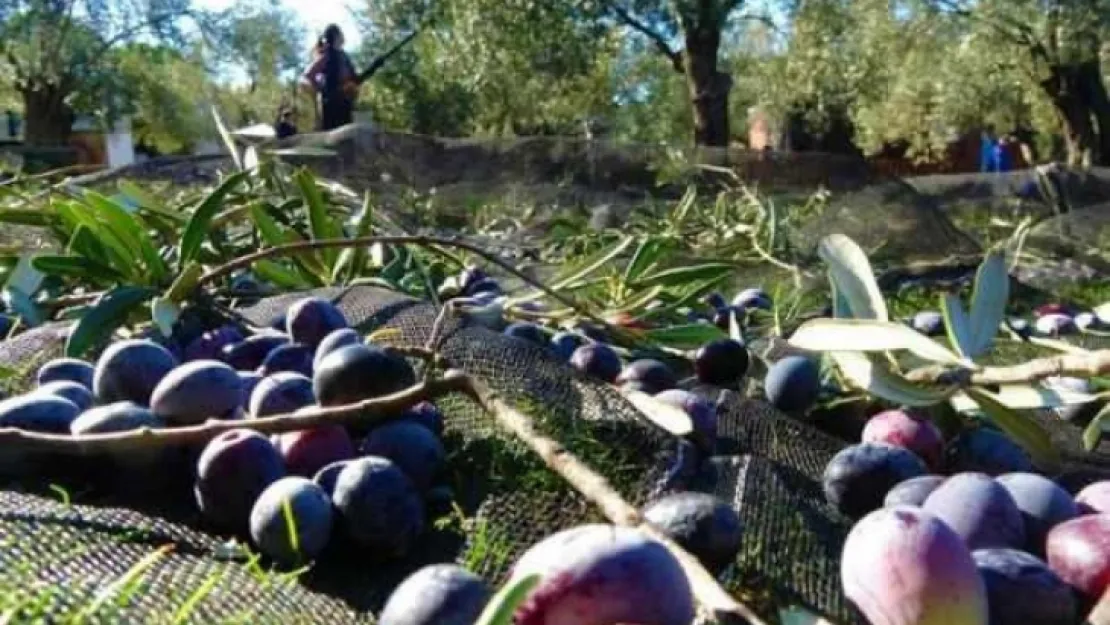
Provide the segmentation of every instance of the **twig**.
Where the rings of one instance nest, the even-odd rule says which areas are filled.
[[[399,235],[395,236],[373,236],[344,239],[324,239],[298,242],[269,247],[241,257],[217,267],[202,276],[196,283],[196,288],[251,266],[258,261],[274,257],[291,255],[308,250],[365,247],[376,244],[389,245],[417,245],[440,253],[437,246],[458,248],[474,254],[495,265],[583,316],[603,326],[615,335],[624,336],[624,330],[611,324],[580,306],[572,299],[524,273],[507,262],[475,245],[455,239],[420,235]]]
[[[1003,385],[1028,383],[1057,376],[1091,377],[1110,373],[1110,350],[1099,350],[1082,353],[1071,353],[1037,359],[1018,365],[1006,367],[987,367],[977,371],[950,368],[941,366],[928,366],[908,372],[906,376],[911,382],[931,384],[949,384],[954,381],[968,385]]]
[[[454,392],[468,392],[470,385],[466,375],[458,371],[449,371],[441,378],[417,385],[400,392],[339,407],[319,408],[291,414],[285,414],[247,420],[211,420],[199,425],[159,429],[145,428],[130,431],[83,435],[53,434],[30,432],[15,428],[0,428],[0,444],[3,448],[77,455],[88,455],[164,447],[203,444],[228,431],[246,428],[265,434],[274,434],[312,428],[330,424],[373,423],[399,414],[411,406]]]
[[[468,393],[503,426],[532,449],[550,469],[558,474],[580,493],[600,508],[607,518],[615,524],[639,529],[654,540],[660,542],[675,556],[689,580],[694,596],[712,619],[719,623],[757,625],[764,625],[763,621],[751,610],[738,602],[724,590],[698,560],[653,526],[645,522],[639,511],[623,499],[607,480],[580,461],[562,444],[536,431],[530,419],[505,402],[493,391],[475,378],[468,378]]]

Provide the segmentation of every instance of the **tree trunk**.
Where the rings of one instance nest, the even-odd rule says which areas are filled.
[[[1052,103],[1064,129],[1064,136],[1067,152],[1067,163],[1073,166],[1102,165],[1110,162],[1110,100],[1102,80],[1100,63],[1096,61],[1071,65],[1057,65],[1050,67],[1050,76],[1040,84]]]
[[[25,116],[24,125],[24,142],[26,146],[39,147],[48,146],[52,147],[66,145],[70,136],[74,118],[72,109],[64,102],[66,94],[60,89],[49,87],[40,87],[22,92]]]
[[[695,145],[704,146],[727,147],[730,141],[729,102],[732,80],[730,75],[719,71],[717,65],[720,42],[720,31],[713,24],[686,31],[684,54],[685,74],[693,108]]]

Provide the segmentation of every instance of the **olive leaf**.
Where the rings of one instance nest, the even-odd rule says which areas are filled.
[[[1010,282],[1003,251],[996,248],[987,254],[976,273],[971,302],[969,341],[970,351],[964,354],[967,358],[975,358],[988,352],[991,347],[1005,316],[1005,312],[1009,297]]]
[[[828,353],[840,372],[853,386],[870,394],[898,404],[913,407],[931,406],[943,401],[954,393],[956,389],[934,389],[916,385],[890,370],[889,366],[875,355],[871,355],[855,352],[834,352]]]
[[[874,277],[872,268],[866,255],[860,247],[848,237],[842,234],[833,234],[823,238],[818,247],[818,255],[828,265],[831,278],[847,304],[854,318],[889,321],[889,314],[885,301]]]
[[[693,425],[688,413],[683,410],[655,398],[645,393],[630,389],[623,389],[622,392],[625,398],[631,403],[648,419],[674,436],[685,436],[693,432]]]
[[[477,620],[476,625],[513,625],[513,616],[519,606],[541,580],[541,575],[533,573],[509,581],[492,598]]]
[[[880,352],[906,350],[925,360],[945,364],[969,366],[970,364],[938,343],[902,324],[864,319],[837,319],[820,318],[807,321],[797,328],[788,341],[792,346],[805,350],[823,352],[835,351],[844,352]]]

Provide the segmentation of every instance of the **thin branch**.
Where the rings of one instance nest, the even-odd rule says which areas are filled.
[[[604,478],[578,459],[562,444],[536,431],[530,419],[505,402],[493,391],[478,380],[469,377],[470,392],[477,402],[500,424],[531,448],[551,470],[558,474],[580,493],[599,508],[611,522],[618,525],[636,528],[663,545],[675,556],[685,573],[695,597],[710,618],[719,623],[763,625],[763,621],[752,611],[728,594],[698,560],[653,526],[645,522],[639,511],[626,501]]]
[[[928,366],[908,372],[906,376],[911,382],[942,385],[954,382],[979,386],[1020,384],[1029,383],[1057,376],[1091,377],[1110,373],[1110,350],[1100,350],[1088,352],[1066,354],[1032,360],[1023,364],[1006,367],[987,367],[975,372],[965,369],[954,369],[941,366]]]
[[[325,239],[297,242],[266,248],[239,258],[217,267],[201,277],[196,284],[197,289],[206,284],[251,266],[258,261],[274,257],[287,256],[310,250],[365,247],[376,244],[389,245],[418,245],[439,253],[437,246],[458,248],[476,255],[495,265],[579,314],[601,325],[615,335],[624,337],[627,333],[622,329],[614,326],[581,306],[571,298],[534,279],[507,262],[475,245],[455,239],[417,235],[399,235],[395,236],[374,236],[345,239]]]
[[[80,435],[37,433],[14,428],[0,428],[0,444],[3,448],[74,455],[87,455],[176,446],[203,444],[228,431],[246,428],[265,434],[275,434],[334,424],[374,423],[399,414],[411,406],[454,392],[468,392],[469,381],[466,375],[458,371],[449,371],[441,378],[423,383],[397,393],[344,406],[307,410],[293,414],[283,414],[247,420],[210,420],[200,425],[164,428],[145,428],[130,431]]]
[[[669,59],[675,70],[680,73],[684,73],[684,52],[673,50],[663,35],[637,19],[630,12],[615,4],[609,4],[608,8],[615,14],[620,21],[649,38],[654,44],[658,51]]]

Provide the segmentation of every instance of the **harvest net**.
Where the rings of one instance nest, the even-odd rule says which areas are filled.
[[[107,470],[95,459],[39,459],[36,478],[13,477],[0,492],[0,585],[16,593],[3,608],[51,614],[86,605],[91,622],[153,622],[175,612],[183,622],[369,623],[395,585],[414,569],[431,562],[456,561],[476,571],[494,585],[503,582],[515,558],[545,535],[580,523],[603,520],[597,509],[550,471],[469,399],[459,394],[436,401],[444,413],[453,497],[466,519],[433,526],[415,554],[403,562],[386,565],[363,561],[357,551],[334,543],[315,566],[300,578],[259,575],[257,562],[244,561],[222,535],[208,532],[191,504],[190,484],[170,467],[154,488],[138,477]],[[586,378],[541,348],[453,318],[443,330],[440,351],[449,365],[481,379],[604,477],[634,506],[676,488],[710,491],[736,508],[746,527],[738,559],[721,574],[722,585],[773,622],[779,607],[799,604],[844,625],[863,622],[844,599],[839,580],[840,549],[852,523],[826,504],[819,479],[828,460],[852,439],[787,416],[742,392],[694,389],[718,406],[719,452],[707,466],[676,480],[674,468],[680,464],[679,441],[647,421],[613,388]],[[899,246],[887,259],[935,259],[976,254],[982,245],[947,219],[939,203],[900,183],[889,182],[830,205],[797,240],[801,250],[824,234],[845,231],[868,250]],[[313,292],[336,300],[352,325],[364,333],[385,328],[396,329],[384,342],[415,347],[425,346],[438,311],[432,304],[371,287]],[[1063,481],[1073,491],[1110,472],[1110,449],[1104,445],[1090,455],[1082,451],[1079,428],[1046,413],[1040,415],[1068,462]],[[0,365],[33,371],[33,364],[60,354],[65,327],[54,325],[34,329],[0,346]],[[280,315],[301,293],[267,299],[242,314],[263,327]],[[86,484],[71,505],[57,484]],[[379,179],[381,171],[348,176],[349,183]],[[1084,336],[1080,344],[1091,348],[1110,341]],[[186,466],[196,457],[193,449],[179,460]],[[154,559],[150,553],[167,545],[173,548]]]

